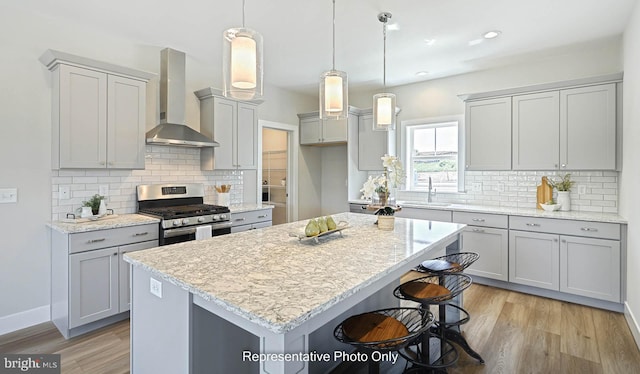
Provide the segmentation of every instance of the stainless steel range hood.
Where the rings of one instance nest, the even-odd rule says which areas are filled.
[[[185,125],[185,53],[165,47],[161,52],[160,97],[160,124],[146,133],[146,144],[194,147],[216,147],[220,144]]]

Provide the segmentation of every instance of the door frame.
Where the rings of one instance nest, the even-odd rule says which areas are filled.
[[[269,128],[288,132],[288,163],[286,191],[287,195],[287,210],[289,221],[294,222],[298,220],[298,164],[299,146],[298,142],[299,136],[299,127],[295,125],[263,120],[258,120],[258,160],[257,181],[258,185],[257,188],[258,194],[257,199],[258,203],[262,201],[262,134],[263,128]]]

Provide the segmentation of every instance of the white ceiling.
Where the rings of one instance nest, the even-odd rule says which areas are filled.
[[[390,23],[396,23],[399,29],[387,33],[387,85],[392,86],[452,75],[501,65],[530,54],[557,53],[558,47],[622,34],[635,0],[340,0],[336,0],[336,68],[347,72],[351,89],[376,88],[382,86],[382,25],[377,19],[378,12],[385,11],[393,13]],[[61,18],[79,26],[93,28],[125,37],[139,44],[163,47],[168,46],[186,52],[190,57],[220,67],[223,31],[228,28],[240,26],[242,21],[242,0],[58,0],[54,1],[22,0],[21,5],[51,17]],[[331,68],[331,38],[332,0],[246,0],[246,26],[260,32],[264,36],[265,83],[302,92],[316,93],[319,74]],[[470,46],[469,42],[480,38],[486,30],[502,30],[499,38]],[[426,77],[415,76],[422,69],[431,72]],[[425,44],[424,39],[436,39],[432,47]]]

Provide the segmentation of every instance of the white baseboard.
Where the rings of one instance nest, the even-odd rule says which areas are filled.
[[[637,320],[629,307],[628,302],[625,302],[624,307],[625,305],[624,312],[625,318],[635,340],[637,346],[640,350],[640,327]]]
[[[6,316],[0,318],[0,335],[2,335],[41,323],[47,322],[51,320],[50,313],[50,305],[45,305],[40,307]]]

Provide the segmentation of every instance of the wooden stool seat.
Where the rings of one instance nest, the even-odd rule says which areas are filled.
[[[405,325],[393,317],[375,313],[367,313],[350,317],[343,324],[344,335],[356,342],[366,343],[379,342],[389,340],[393,340],[408,336],[409,332]]]
[[[438,284],[426,282],[409,282],[400,286],[400,292],[406,296],[411,297],[417,299],[430,299],[436,297],[440,297],[451,294],[451,291],[444,287]]]

